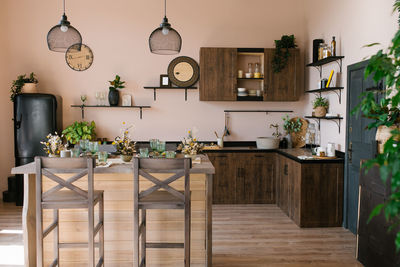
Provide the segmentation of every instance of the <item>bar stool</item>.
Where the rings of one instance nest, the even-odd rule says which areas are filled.
[[[89,257],[88,266],[99,266],[104,266],[104,216],[103,191],[94,190],[93,179],[94,159],[90,158],[57,158],[35,157],[36,177],[36,227],[37,241],[37,266],[42,267],[44,262],[43,255],[43,240],[48,234],[54,230],[54,260],[50,266],[60,266],[59,251],[60,248],[88,248]],[[88,209],[88,243],[59,243],[59,209],[79,209],[82,208]],[[53,209],[54,218],[52,223],[43,231],[43,209]],[[72,184],[87,175],[88,179],[88,190],[83,189]],[[58,184],[44,192],[42,185],[45,178],[53,181]],[[94,228],[94,209],[97,202],[99,205],[99,223]],[[99,247],[99,259],[96,265],[95,264],[95,245]],[[65,174],[68,173],[74,175],[67,179],[61,178],[55,174]],[[99,232],[99,242],[95,242],[95,237]]]
[[[190,267],[190,246],[191,224],[190,182],[190,177],[191,159],[187,158],[163,159],[140,158],[134,157],[134,164],[134,219],[134,266],[138,267],[146,266],[146,248],[184,248],[184,267]],[[184,243],[150,243],[146,242],[146,209],[184,209]],[[139,175],[156,185],[139,192]],[[184,177],[184,191],[179,191],[168,185],[182,177]],[[149,173],[170,173],[174,175],[162,181]],[[139,226],[139,208],[141,210],[142,218]],[[141,249],[141,258],[139,262],[139,242]]]

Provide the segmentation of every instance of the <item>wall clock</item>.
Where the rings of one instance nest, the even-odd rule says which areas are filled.
[[[87,45],[78,43],[70,46],[67,50],[65,56],[66,62],[68,66],[72,69],[76,71],[82,71],[86,70],[92,65],[93,61],[93,53],[91,49]]]
[[[199,66],[195,60],[189,57],[183,56],[175,58],[171,61],[168,67],[168,76],[172,83],[179,87],[190,87],[198,81],[199,77]]]

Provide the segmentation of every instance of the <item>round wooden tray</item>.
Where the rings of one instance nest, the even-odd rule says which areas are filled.
[[[334,156],[330,157],[326,156],[322,156],[324,157],[320,156],[312,155],[313,158],[318,159],[335,159],[338,157]]]

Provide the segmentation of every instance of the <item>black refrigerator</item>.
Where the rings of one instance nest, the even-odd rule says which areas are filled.
[[[33,94],[21,94],[16,96],[14,103],[14,142],[15,166],[23,165],[34,161],[34,156],[47,156],[43,149],[43,145],[39,142],[46,140],[46,136],[50,133],[58,132],[61,135],[62,119],[62,103],[61,98],[50,94],[42,94],[37,93]],[[17,194],[16,205],[23,205],[23,175],[17,175],[16,179]]]

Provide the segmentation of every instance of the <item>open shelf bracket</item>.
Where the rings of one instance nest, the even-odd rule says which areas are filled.
[[[317,122],[319,131],[320,129],[321,119],[323,120],[327,120],[335,122],[336,126],[337,124],[339,134],[340,134],[341,126],[341,120],[344,118],[340,117],[320,117],[322,118],[311,116],[305,116],[305,118],[312,119]]]

